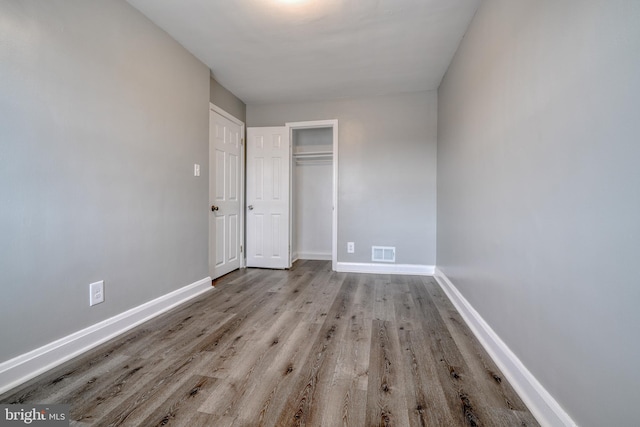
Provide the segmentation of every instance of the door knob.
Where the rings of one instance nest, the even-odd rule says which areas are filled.
[[[253,205],[249,205],[248,208],[249,210],[253,210],[254,209]]]
[[[211,206],[211,211],[214,212],[219,210],[219,207],[214,205]]]

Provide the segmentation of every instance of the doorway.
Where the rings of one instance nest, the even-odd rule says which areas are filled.
[[[322,121],[292,122],[280,127],[251,127],[247,129],[247,266],[267,268],[289,268],[296,259],[331,259],[333,271],[337,263],[337,228],[338,208],[337,204],[338,168],[338,120],[323,120]],[[302,177],[308,181],[314,177],[324,176],[324,201],[306,206],[298,188],[306,185],[296,179]],[[318,233],[317,227],[312,229],[319,212],[313,212],[314,207],[321,206],[326,215],[321,219],[324,231]],[[305,198],[313,197],[313,189],[304,193]],[[308,225],[309,229],[297,230],[300,224]],[[324,170],[308,168],[312,165],[323,166]]]
[[[298,122],[287,123],[290,133],[292,151],[291,176],[291,262],[301,259],[322,260],[332,260],[332,269],[336,270],[337,254],[337,183],[338,125],[337,120]]]

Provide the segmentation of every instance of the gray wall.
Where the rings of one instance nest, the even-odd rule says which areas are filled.
[[[7,0],[0,3],[0,209],[0,343],[0,362],[16,356],[208,276],[207,261],[207,189],[209,70],[172,39],[124,1],[49,1]],[[92,307],[88,305],[90,282],[105,280],[105,303]],[[202,177],[193,177],[193,163],[202,165]]]
[[[640,401],[640,338],[640,276],[637,269],[640,252],[640,27],[640,1],[521,1],[483,1],[439,89],[438,136],[438,225],[437,264],[546,388],[581,426],[629,426],[638,424],[635,402]]]
[[[433,91],[403,95],[313,103],[293,104],[247,105],[247,126],[279,126],[286,122],[331,119],[339,119],[339,175],[338,262],[371,262],[371,245],[395,246],[397,264],[435,265],[436,185],[437,94]],[[355,241],[355,254],[346,254],[347,241]]]
[[[238,98],[213,78],[212,76],[210,79],[210,102],[221,108],[238,119],[246,123],[246,106],[243,101]]]

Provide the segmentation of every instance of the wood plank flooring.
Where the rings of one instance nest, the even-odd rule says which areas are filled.
[[[70,403],[72,426],[505,426],[534,426],[539,425],[464,323],[434,280],[429,277],[333,273],[329,261],[298,261],[290,271],[247,269],[229,274],[216,283],[216,289],[182,305],[1,396],[0,403]]]

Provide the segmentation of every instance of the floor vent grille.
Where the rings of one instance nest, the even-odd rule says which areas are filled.
[[[395,262],[395,247],[372,246],[372,261],[381,262]]]

